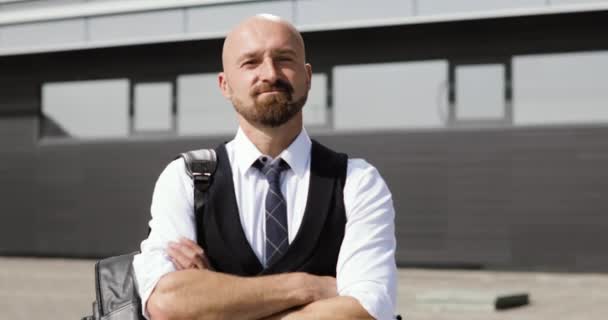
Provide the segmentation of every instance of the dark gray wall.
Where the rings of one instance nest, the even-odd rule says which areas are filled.
[[[605,252],[608,235],[605,231],[608,226],[608,167],[608,128],[539,128],[535,129],[459,131],[416,133],[382,133],[366,135],[331,137],[323,140],[352,154],[366,157],[379,168],[393,191],[397,213],[398,261],[404,264],[445,264],[480,265],[484,267],[549,270],[608,271],[608,257]]]
[[[319,140],[354,157],[364,157],[377,166],[392,190],[397,214],[398,262],[405,265],[475,265],[492,268],[593,271],[608,271],[608,257],[605,253],[605,245],[608,241],[608,167],[608,128],[560,128],[414,132],[396,132],[319,136]],[[0,255],[23,255],[97,257],[135,250],[146,235],[150,200],[155,178],[176,153],[187,149],[214,146],[224,138],[212,139],[193,139],[107,142],[80,144],[35,145],[28,150],[6,152],[23,147],[23,141],[3,139],[3,151],[0,155],[0,182],[2,223],[0,227]],[[26,126],[33,123],[32,119],[13,118],[10,123]],[[2,121],[2,137],[11,133]]]

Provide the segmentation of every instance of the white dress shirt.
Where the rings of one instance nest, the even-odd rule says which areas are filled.
[[[373,166],[361,159],[348,159],[347,176],[343,191],[347,222],[343,241],[338,258],[336,276],[339,295],[354,297],[376,319],[392,319],[396,300],[396,281],[394,211],[391,194],[380,174]],[[133,265],[144,314],[147,319],[146,302],[159,279],[165,274],[176,270],[165,251],[170,241],[178,241],[181,236],[197,241],[193,203],[193,182],[186,172],[184,161],[179,158],[169,164],[157,180],[151,204],[151,234],[141,243],[141,253],[134,257]],[[231,167],[237,204],[244,233],[259,260],[264,262],[265,246],[265,196],[268,189],[268,182],[261,172],[252,166],[262,154],[240,129],[234,139],[225,145]],[[304,128],[291,145],[278,156],[291,166],[281,174],[281,189],[287,204],[287,218],[289,242],[293,240],[301,224],[308,195],[311,141]]]

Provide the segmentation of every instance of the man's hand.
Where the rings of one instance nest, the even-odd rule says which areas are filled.
[[[146,308],[152,319],[170,319],[221,318],[251,320],[259,320],[274,315],[287,315],[289,310],[294,310],[315,302],[336,298],[337,292],[336,279],[332,277],[318,276],[300,272],[256,277],[239,277],[213,271],[202,248],[193,241],[182,237],[178,242],[170,242],[166,251],[179,272],[171,272],[162,277],[149,297]],[[293,313],[299,317],[302,313]],[[270,319],[284,319],[275,317]]]
[[[214,271],[211,267],[209,262],[202,248],[198,244],[191,240],[186,238],[180,238],[179,242],[170,242],[167,251],[177,270],[198,269],[205,269]],[[314,301],[337,297],[337,286],[335,277],[323,276],[316,276],[303,274],[300,289],[307,293],[309,301]]]
[[[186,238],[180,238],[179,242],[169,242],[167,253],[172,260],[177,270],[196,269],[206,269],[213,270],[202,248],[198,244],[191,240]]]
[[[289,310],[307,305],[316,301],[324,301],[336,294],[335,280],[331,277],[322,277],[300,272],[253,277],[241,277],[203,269],[189,269],[180,271],[167,273],[159,281],[149,297],[146,307],[152,319],[225,319],[258,320]]]
[[[337,286],[335,277],[323,276],[315,276],[309,275],[306,282],[307,287],[306,289],[313,293],[312,301],[316,301],[336,297],[337,295]]]

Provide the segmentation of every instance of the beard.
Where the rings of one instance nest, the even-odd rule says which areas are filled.
[[[253,88],[251,94],[253,101],[252,105],[247,105],[237,97],[233,96],[231,100],[236,111],[249,122],[272,128],[281,126],[290,120],[301,111],[307,99],[307,93],[300,98],[293,100],[293,89],[290,84],[280,80],[271,85],[263,83]],[[279,90],[275,93],[261,95],[260,93],[271,90]]]

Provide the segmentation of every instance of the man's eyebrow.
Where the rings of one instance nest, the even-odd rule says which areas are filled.
[[[288,48],[283,48],[281,49],[277,49],[273,50],[273,54],[278,55],[296,55],[296,51],[294,49]]]
[[[257,51],[252,51],[241,54],[237,59],[237,62],[241,62],[248,59],[253,58],[254,58],[259,55],[259,52]]]
[[[297,56],[297,52],[293,49],[289,48],[278,48],[280,49],[276,49],[272,50],[272,55],[276,56],[285,55]],[[248,59],[259,57],[260,53],[259,51],[250,51],[242,54],[236,59],[237,63],[240,63]]]

